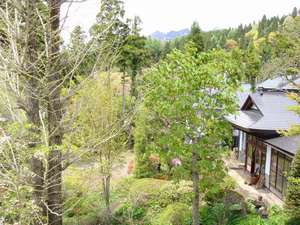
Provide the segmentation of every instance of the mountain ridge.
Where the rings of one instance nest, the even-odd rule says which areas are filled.
[[[177,38],[178,37],[182,37],[188,35],[190,31],[188,28],[187,28],[176,31],[172,31],[174,30],[168,32],[164,32],[156,31],[150,35],[151,38],[160,40],[164,41],[173,40]]]

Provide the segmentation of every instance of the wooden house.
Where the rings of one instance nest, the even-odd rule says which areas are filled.
[[[277,78],[272,80],[268,80],[259,85],[258,90],[254,93],[238,93],[240,103],[240,109],[237,115],[228,116],[227,119],[232,125],[234,129],[234,146],[239,160],[243,163],[245,172],[250,175],[250,179],[252,184],[256,183],[260,180],[264,187],[268,189],[279,197],[283,199],[287,184],[287,174],[291,165],[292,160],[297,150],[300,140],[300,136],[282,137],[278,131],[288,129],[293,125],[300,125],[300,117],[288,108],[299,104],[287,96],[287,92],[299,92],[300,90],[294,85],[284,78]],[[295,84],[300,84],[300,79],[293,79]]]

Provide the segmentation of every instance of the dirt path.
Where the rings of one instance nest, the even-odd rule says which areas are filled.
[[[74,177],[74,179],[80,179],[80,183],[87,187],[91,191],[99,191],[99,187],[101,189],[102,185],[101,184],[101,175],[98,168],[97,167],[97,163],[95,162],[81,162],[74,164],[73,168],[76,170],[68,170],[64,172],[64,176],[69,177]],[[122,162],[114,166],[112,172],[112,177],[111,181],[112,185],[113,185],[119,182],[118,181],[131,175],[131,174],[128,173],[128,165],[134,160],[134,156],[133,152],[127,152],[125,153],[124,153]],[[76,175],[78,174],[78,171],[80,175]]]
[[[133,152],[129,152],[125,154],[124,158],[124,162],[119,165],[114,167],[112,173],[112,181],[114,182],[126,177],[130,176],[132,174],[128,174],[128,165],[134,160],[134,156]]]

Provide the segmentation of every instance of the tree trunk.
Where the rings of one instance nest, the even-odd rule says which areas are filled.
[[[200,199],[199,182],[199,175],[197,166],[198,156],[195,150],[194,149],[192,156],[192,171],[193,189],[194,196],[193,201],[193,207],[192,211],[193,225],[200,225],[199,208]]]
[[[122,81],[122,116],[124,116],[125,110],[125,82],[126,82],[125,78],[126,80],[125,76],[125,72],[123,72],[122,79],[121,83]]]
[[[137,72],[135,71],[133,71],[131,77],[131,89],[130,93],[131,91],[131,96],[137,98],[138,96],[136,86],[136,80]]]
[[[110,201],[110,176],[105,176],[102,178],[103,190],[103,195],[105,202],[106,207],[106,211],[105,220],[106,224],[110,225],[111,220],[111,216]]]
[[[62,197],[62,153],[58,148],[62,143],[62,139],[63,135],[60,123],[62,118],[61,89],[61,77],[58,71],[60,64],[59,58],[60,46],[59,28],[60,22],[60,0],[49,0],[50,21],[49,48],[50,53],[49,58],[49,73],[47,78],[48,86],[48,104],[47,108],[48,114],[48,121],[49,143],[50,150],[48,158],[47,185],[48,223],[50,225],[62,225],[63,200]]]
[[[38,43],[37,45],[38,33],[36,27],[38,23],[38,15],[36,15],[37,0],[27,0],[26,4],[26,9],[27,45],[26,53],[28,61],[27,61],[25,70],[28,72],[25,74],[27,82],[26,93],[26,108],[27,118],[31,126],[30,130],[32,134],[31,136],[32,138],[29,144],[29,148],[34,149],[40,141],[40,123],[39,112],[40,108],[39,97],[39,90],[38,75],[35,64],[37,63],[37,53]],[[31,160],[31,169],[34,174],[32,181],[33,193],[32,197],[36,205],[40,208],[41,212],[40,216],[42,217],[45,216],[45,208],[43,203],[44,187],[44,169],[43,164],[40,160],[33,156]],[[40,224],[40,218],[38,218],[35,224]]]

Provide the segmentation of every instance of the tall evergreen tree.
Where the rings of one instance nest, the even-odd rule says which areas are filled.
[[[105,52],[108,56],[102,57],[104,62],[107,58],[111,59],[106,62],[106,70],[108,70],[113,64],[111,57],[116,56],[124,42],[129,32],[128,22],[125,18],[125,14],[124,5],[123,1],[119,0],[102,0],[100,10],[96,18],[96,23],[92,27],[90,31],[95,48],[95,54],[98,58],[99,47],[101,50],[101,52]]]
[[[72,71],[74,71],[71,77],[77,83],[79,76],[88,76],[91,72],[93,68],[94,62],[95,60],[89,50],[90,46],[90,43],[86,43],[86,35],[85,33],[80,26],[76,26],[72,32],[70,36],[70,41],[68,47],[65,52],[67,56],[69,69],[73,67]]]
[[[86,37],[85,33],[82,29],[81,26],[76,26],[72,32],[70,36],[70,38],[69,49],[75,52],[81,52],[85,45],[85,41]]]
[[[137,74],[141,73],[142,67],[145,66],[147,59],[146,38],[140,35],[140,25],[141,21],[139,17],[135,17],[133,21],[131,32],[126,38],[126,39],[120,50],[120,53],[118,59],[118,65],[120,69],[123,74],[127,73],[131,79],[131,95],[137,98],[136,83]]]
[[[202,52],[204,49],[204,40],[203,33],[200,28],[199,24],[196,22],[194,22],[191,27],[191,29],[190,33],[187,38],[187,41],[190,41],[194,43],[194,47],[196,48],[198,53]]]
[[[292,13],[292,17],[297,17],[298,15],[298,9],[295,7],[294,6]]]

